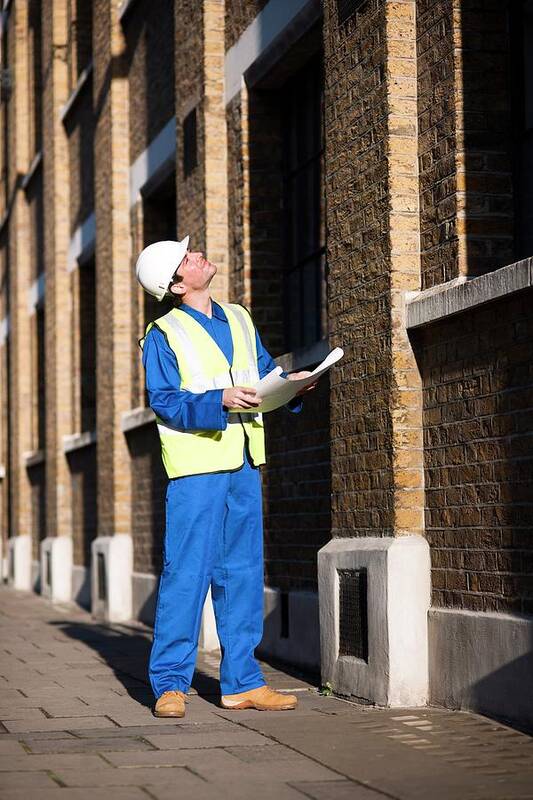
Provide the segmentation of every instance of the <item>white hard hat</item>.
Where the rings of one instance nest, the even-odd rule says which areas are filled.
[[[145,291],[160,301],[165,297],[171,279],[186,254],[190,236],[186,236],[181,242],[173,241],[161,241],[153,243],[142,250],[136,262],[136,273],[137,279]]]

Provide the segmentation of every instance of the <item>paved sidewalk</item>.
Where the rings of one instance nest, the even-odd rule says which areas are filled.
[[[151,632],[139,625],[96,625],[87,613],[72,607],[52,605],[41,598],[0,587],[0,799],[25,800],[33,793],[41,800],[109,800],[110,789],[114,800],[168,800],[182,797],[197,800],[225,798],[248,800],[380,800],[384,798],[446,800],[509,800],[533,798],[533,741],[530,737],[476,715],[432,709],[380,710],[357,706],[332,697],[321,696],[313,685],[264,665],[268,681],[277,688],[297,691],[301,703],[293,712],[223,711],[218,705],[217,653],[205,654],[200,658],[186,717],[182,721],[158,720],[151,715],[152,696],[145,679]]]

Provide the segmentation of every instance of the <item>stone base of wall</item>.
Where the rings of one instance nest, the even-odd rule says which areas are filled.
[[[317,593],[297,591],[288,593],[288,637],[282,636],[281,609],[281,594],[278,590],[264,587],[264,636],[257,652],[260,657],[271,657],[313,671],[318,671],[320,666],[320,652],[318,606],[318,597]],[[154,575],[134,572],[132,579],[132,617],[152,626],[154,621],[158,582],[158,578]],[[207,651],[220,649],[211,597],[208,592],[204,607],[199,638],[199,647]]]
[[[25,590],[29,591],[33,588],[32,561],[31,555],[32,551],[32,544],[31,535],[27,534],[23,535],[12,536],[8,540],[8,583],[15,589]]]
[[[97,537],[91,544],[91,603],[92,613],[95,618],[110,622],[121,622],[130,620],[132,616],[133,541],[131,536],[127,534],[118,534],[111,536]]]
[[[320,672],[320,641],[318,596],[317,592],[295,591],[287,593],[288,617],[288,630],[282,630],[282,594],[279,590],[265,587],[264,594],[264,634],[258,651],[259,655],[274,658],[314,672]]]
[[[533,662],[533,617],[446,609],[432,609],[429,614],[429,660],[430,702],[444,707],[475,711],[529,726],[533,725],[533,693],[532,688]]]
[[[40,565],[37,561],[40,572],[40,590],[42,595],[55,602],[69,602],[72,598],[72,561],[73,545],[71,536],[59,536],[54,537],[46,537],[40,544]]]
[[[386,706],[422,706],[427,703],[428,689],[427,615],[430,599],[430,557],[428,544],[422,536],[412,535],[394,538],[365,537],[334,539],[319,551],[318,560],[322,681],[330,683],[336,693],[355,697],[369,703]],[[366,571],[366,597],[367,615],[361,626],[367,629],[367,654],[365,658],[341,650],[340,634],[343,614],[340,591],[340,573]],[[355,626],[354,614],[357,609],[345,609],[348,626]]]
[[[72,566],[72,600],[84,608],[89,610],[91,607],[91,578],[90,571],[87,567],[76,565]]]

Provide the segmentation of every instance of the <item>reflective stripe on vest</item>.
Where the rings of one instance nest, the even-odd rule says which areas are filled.
[[[226,313],[232,334],[234,354],[232,367],[212,338],[196,320],[185,312],[175,309],[154,322],[165,334],[170,347],[175,353],[179,367],[182,389],[195,393],[202,393],[209,390],[229,388],[233,385],[253,386],[259,379],[257,361],[255,331],[251,318],[245,309],[237,305],[220,304]],[[264,435],[262,417],[260,413],[242,414],[228,413],[228,425],[225,431],[184,431],[173,428],[157,417],[157,425],[161,442],[163,461],[169,478],[202,473],[232,470],[242,466],[245,434],[252,462],[257,466],[265,462]]]

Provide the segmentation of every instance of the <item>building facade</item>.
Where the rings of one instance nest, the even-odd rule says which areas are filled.
[[[533,626],[533,261],[533,71],[533,7],[530,0],[195,0],[4,0],[1,20],[0,281],[0,506],[3,575],[14,587],[91,607],[97,619],[152,621],[164,526],[165,482],[153,414],[147,405],[138,339],[165,307],[143,295],[134,278],[135,256],[150,242],[191,234],[191,244],[219,265],[212,295],[249,307],[266,346],[286,370],[313,368],[334,345],[346,354],[308,400],[301,415],[275,411],[266,418],[268,464],[263,470],[265,529],[265,631],[261,652],[317,672],[339,693],[376,704],[461,706],[530,724]],[[218,645],[209,598],[202,624],[202,646]]]

